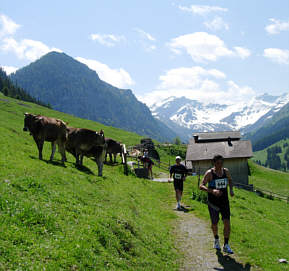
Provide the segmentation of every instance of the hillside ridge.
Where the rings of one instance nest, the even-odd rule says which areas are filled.
[[[30,94],[36,98],[50,104],[53,109],[75,115],[79,117],[97,121],[107,125],[116,127],[135,132],[139,134],[149,136],[162,141],[171,140],[175,137],[175,133],[164,124],[153,117],[148,107],[144,104],[139,102],[130,89],[119,89],[101,80],[95,71],[91,70],[84,64],[71,57],[64,53],[50,52],[39,59],[20,69],[11,75],[11,79],[20,86],[24,88]]]

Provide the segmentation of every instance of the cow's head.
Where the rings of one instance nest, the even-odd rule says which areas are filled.
[[[23,131],[30,131],[31,133],[31,128],[33,127],[33,123],[34,124],[42,119],[42,117],[38,115],[39,116],[28,113],[25,113],[24,116],[24,126]]]
[[[33,120],[34,115],[27,113],[25,113],[24,116],[24,126],[23,131],[28,131],[31,124],[32,118]]]
[[[101,132],[96,132],[96,140],[95,144],[99,146],[103,146],[105,143],[104,131],[102,130],[99,131]]]

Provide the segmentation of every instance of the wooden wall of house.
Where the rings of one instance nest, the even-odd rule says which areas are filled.
[[[248,166],[248,159],[246,158],[234,158],[230,159],[225,159],[224,166],[230,170],[232,176],[233,182],[237,183],[246,184],[247,186],[248,182],[249,169]],[[192,166],[192,171],[198,173],[199,173],[199,169],[202,175],[209,169],[213,167],[212,161],[210,160],[203,160],[201,161],[192,161],[190,166],[188,167],[191,168]]]

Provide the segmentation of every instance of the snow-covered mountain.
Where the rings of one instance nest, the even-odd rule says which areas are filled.
[[[267,119],[272,117],[272,115],[280,110],[283,106],[289,102],[289,92],[280,96],[274,96],[267,94],[255,97],[248,102],[241,102],[229,105],[225,104],[209,103],[205,104],[196,100],[191,100],[184,97],[170,97],[151,106],[151,110],[154,116],[162,121],[180,135],[183,140],[190,138],[193,132],[221,131],[222,130],[239,130],[248,132],[260,125]]]

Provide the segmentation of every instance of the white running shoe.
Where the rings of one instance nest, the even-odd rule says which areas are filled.
[[[219,250],[221,250],[221,248],[220,244],[219,239],[215,239],[214,244],[214,249]]]
[[[225,244],[223,247],[223,251],[226,253],[230,254],[234,254],[234,253],[230,247],[229,244]]]

